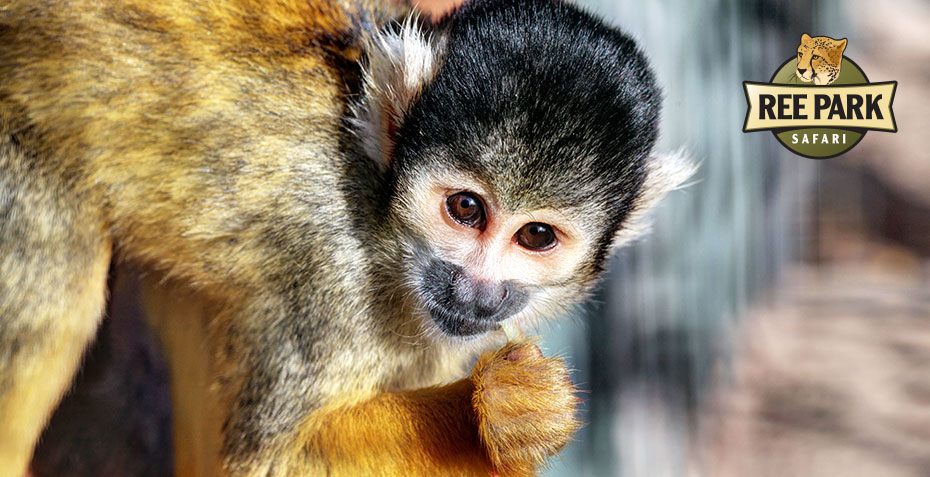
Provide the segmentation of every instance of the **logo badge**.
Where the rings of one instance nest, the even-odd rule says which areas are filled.
[[[743,132],[770,130],[780,143],[796,154],[813,159],[826,159],[845,153],[857,144],[869,130],[897,132],[892,103],[897,85],[896,81],[871,83],[858,65],[843,55],[847,44],[847,39],[836,40],[826,36],[814,37],[803,34],[795,56],[784,62],[768,83],[743,82],[748,106]]]

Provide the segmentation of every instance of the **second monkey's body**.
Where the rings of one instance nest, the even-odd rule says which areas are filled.
[[[540,0],[495,7],[480,3],[439,27],[435,40],[410,23],[383,37],[378,31],[407,12],[374,2],[233,0],[218,2],[75,2],[51,6],[19,1],[0,3],[0,224],[0,352],[0,467],[23,470],[42,425],[69,382],[105,305],[106,270],[115,259],[147,269],[150,311],[171,363],[179,474],[485,475],[493,468],[515,475],[530,473],[542,458],[560,448],[575,428],[573,391],[560,361],[537,356],[530,347],[513,345],[483,359],[470,379],[466,369],[477,352],[505,344],[497,323],[513,314],[528,325],[561,310],[589,289],[611,248],[628,237],[643,212],[676,181],[646,158],[655,139],[658,94],[632,42],[570,8]],[[531,286],[508,274],[519,266],[489,267],[474,287],[461,278],[484,255],[459,252],[443,238],[450,232],[417,225],[432,221],[432,194],[446,194],[444,186],[479,196],[489,210],[558,210],[549,216],[572,217],[565,264],[558,272]],[[543,11],[543,30],[562,24],[581,29],[576,41],[591,41],[590,52],[619,58],[603,67],[604,81],[560,85],[585,101],[547,104],[522,87],[510,91],[507,74],[473,67],[459,36],[488,44],[493,57],[547,52],[518,50],[522,36],[503,46],[482,37],[482,15],[519,27]],[[504,90],[485,92],[460,86],[441,69],[471,71]],[[586,113],[606,100],[617,107],[575,127],[552,118]],[[593,190],[553,193],[570,173],[586,179]],[[542,194],[523,196],[510,177],[521,176],[541,184]],[[543,154],[510,138],[547,136]],[[612,120],[628,128],[610,136],[596,125]],[[516,104],[498,110],[469,92]],[[515,73],[550,75],[551,64]],[[527,114],[519,121],[499,119],[512,110]],[[472,150],[470,134],[490,143]],[[463,116],[436,123],[445,110]],[[548,162],[532,163],[525,158],[548,155]],[[503,159],[472,160],[492,152]],[[488,235],[502,222],[488,220]],[[448,176],[468,172],[465,182]]]

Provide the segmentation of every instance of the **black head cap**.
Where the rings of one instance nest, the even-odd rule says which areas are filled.
[[[439,22],[437,32],[443,43],[443,66],[406,113],[395,150],[395,169],[402,170],[438,158],[435,167],[451,166],[475,174],[490,185],[504,205],[514,209],[553,206],[602,206],[615,226],[620,223],[634,201],[645,175],[644,160],[656,141],[661,95],[646,60],[630,37],[567,2],[555,0],[473,0]]]

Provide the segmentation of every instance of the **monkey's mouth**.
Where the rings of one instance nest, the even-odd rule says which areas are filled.
[[[447,335],[461,337],[469,337],[483,334],[497,329],[501,326],[499,320],[491,318],[479,318],[460,313],[454,312],[435,305],[428,307],[431,318],[441,331]]]

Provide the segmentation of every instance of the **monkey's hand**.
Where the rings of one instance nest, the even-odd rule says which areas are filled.
[[[471,377],[443,386],[395,392],[385,392],[351,406],[341,406],[319,413],[307,422],[309,434],[300,439],[305,456],[294,462],[310,465],[316,462],[317,467],[295,467],[294,475],[368,475],[512,477],[534,475],[538,466],[564,446],[579,426],[574,411],[578,402],[562,359],[544,357],[536,345],[529,343],[510,343],[503,348],[480,357]]]
[[[474,393],[473,402],[477,417],[479,436],[495,469],[503,476],[533,475],[536,468],[565,445],[580,426],[574,412],[579,402],[564,363],[560,358],[545,357],[534,343],[511,342],[499,350],[481,356],[473,370]]]

